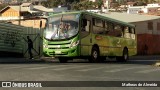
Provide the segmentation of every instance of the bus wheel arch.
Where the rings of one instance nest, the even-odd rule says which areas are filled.
[[[92,47],[90,56],[89,57],[89,62],[100,62],[99,57],[100,59],[100,50],[98,45],[96,44],[95,43]]]
[[[128,48],[126,46],[123,48],[122,55],[123,56],[118,56],[117,55],[116,60],[122,62],[126,62],[129,58]]]

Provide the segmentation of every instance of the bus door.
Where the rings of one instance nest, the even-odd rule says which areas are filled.
[[[90,47],[92,42],[91,42],[90,38],[91,38],[90,30],[91,26],[91,21],[86,19],[82,19],[82,23],[80,33],[80,37],[81,41],[80,44],[81,48],[80,46],[81,50],[81,55],[84,56],[88,56],[89,54],[89,47]]]

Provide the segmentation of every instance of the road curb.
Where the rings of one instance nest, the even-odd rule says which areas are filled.
[[[136,55],[138,56],[130,56],[129,59],[132,60],[138,60],[136,59],[141,60],[148,60],[152,59],[155,60],[159,60],[160,56],[160,55],[156,55],[146,56],[140,56]]]

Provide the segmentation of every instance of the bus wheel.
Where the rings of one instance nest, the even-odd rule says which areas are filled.
[[[65,63],[69,60],[65,58],[60,57],[62,58],[59,58],[59,62],[61,63]]]
[[[118,57],[120,56],[116,57],[117,61],[119,61],[123,62],[121,61],[126,62],[129,58],[128,49],[126,47],[123,51],[123,56]]]
[[[99,51],[97,47],[93,47],[91,53],[91,55],[89,59],[90,62],[100,62],[99,59]]]

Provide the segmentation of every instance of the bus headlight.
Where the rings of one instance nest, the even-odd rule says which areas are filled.
[[[72,42],[70,46],[71,48],[77,46],[79,43],[79,39],[78,41]]]
[[[44,43],[43,48],[48,48],[48,46],[49,45],[45,44]]]

